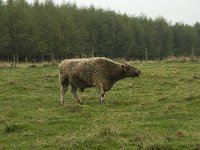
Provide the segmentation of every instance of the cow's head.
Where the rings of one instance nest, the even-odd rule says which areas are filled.
[[[122,67],[124,71],[126,76],[129,77],[139,77],[141,73],[142,72],[132,66],[126,63],[121,65],[123,66]]]

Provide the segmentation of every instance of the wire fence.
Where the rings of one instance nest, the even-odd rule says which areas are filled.
[[[49,54],[42,55],[28,56],[22,58],[13,54],[12,56],[12,60],[11,58],[5,59],[7,58],[0,58],[0,61],[4,61],[13,63],[16,68],[16,66],[17,64],[22,62],[24,63],[28,63],[51,62],[60,61],[66,58],[82,58],[89,57],[93,57],[97,56],[92,53],[87,55],[82,53],[81,55],[77,56],[72,56],[66,55],[68,56],[60,55],[59,56],[55,55],[53,52]],[[134,60],[135,59],[145,61],[153,60],[155,56],[153,56],[154,51],[147,49],[149,48],[145,48],[143,49],[135,49],[132,51],[130,51],[137,55],[133,57],[131,56],[130,58]],[[167,53],[166,57],[160,58],[162,57],[158,57],[158,59],[162,59],[168,57],[173,57],[171,56],[180,57],[184,56],[192,58],[193,59],[200,55],[200,50],[194,48],[194,47],[190,47],[192,48],[186,53],[188,54],[182,54],[178,51],[177,50],[173,50],[167,51]],[[127,58],[125,57],[121,57],[125,59]]]

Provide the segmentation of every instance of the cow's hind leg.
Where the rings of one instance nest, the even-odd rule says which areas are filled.
[[[64,96],[66,92],[69,85],[68,79],[66,78],[62,78],[64,77],[59,76],[60,80],[60,90],[61,96],[60,100],[61,104],[64,104]]]
[[[82,102],[81,101],[78,95],[77,94],[77,89],[72,83],[71,86],[71,92],[76,100],[77,100],[78,103]]]

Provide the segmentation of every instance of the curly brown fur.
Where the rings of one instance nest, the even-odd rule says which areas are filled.
[[[96,88],[100,95],[100,102],[102,102],[104,97],[104,93],[110,90],[114,84],[117,81],[126,77],[136,77],[140,75],[140,71],[136,69],[130,65],[126,64],[122,64],[118,63],[106,58],[102,57],[93,57],[95,58],[77,59],[67,59],[61,62],[59,66],[60,76],[59,75],[60,80],[61,90],[61,103],[64,103],[63,98],[66,92],[68,86],[70,83],[72,88],[71,92],[78,102],[80,102],[80,99],[77,94],[77,89],[81,89],[82,92],[86,88],[92,87],[96,87]]]

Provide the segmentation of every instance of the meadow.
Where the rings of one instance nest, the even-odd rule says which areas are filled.
[[[142,76],[138,78],[126,78],[116,83],[112,89],[105,96],[105,103],[100,104],[98,98],[100,97],[94,88],[86,89],[83,93],[79,91],[79,95],[83,101],[82,104],[77,104],[73,97],[69,88],[65,98],[65,104],[61,106],[59,102],[60,96],[58,77],[58,67],[45,64],[28,65],[24,64],[19,65],[15,68],[7,66],[0,67],[0,149],[17,149],[15,150],[40,149],[100,149],[104,150],[109,149],[121,149],[162,150],[175,149],[196,150],[200,149],[200,61],[178,62],[166,62],[129,62],[142,71]]]

